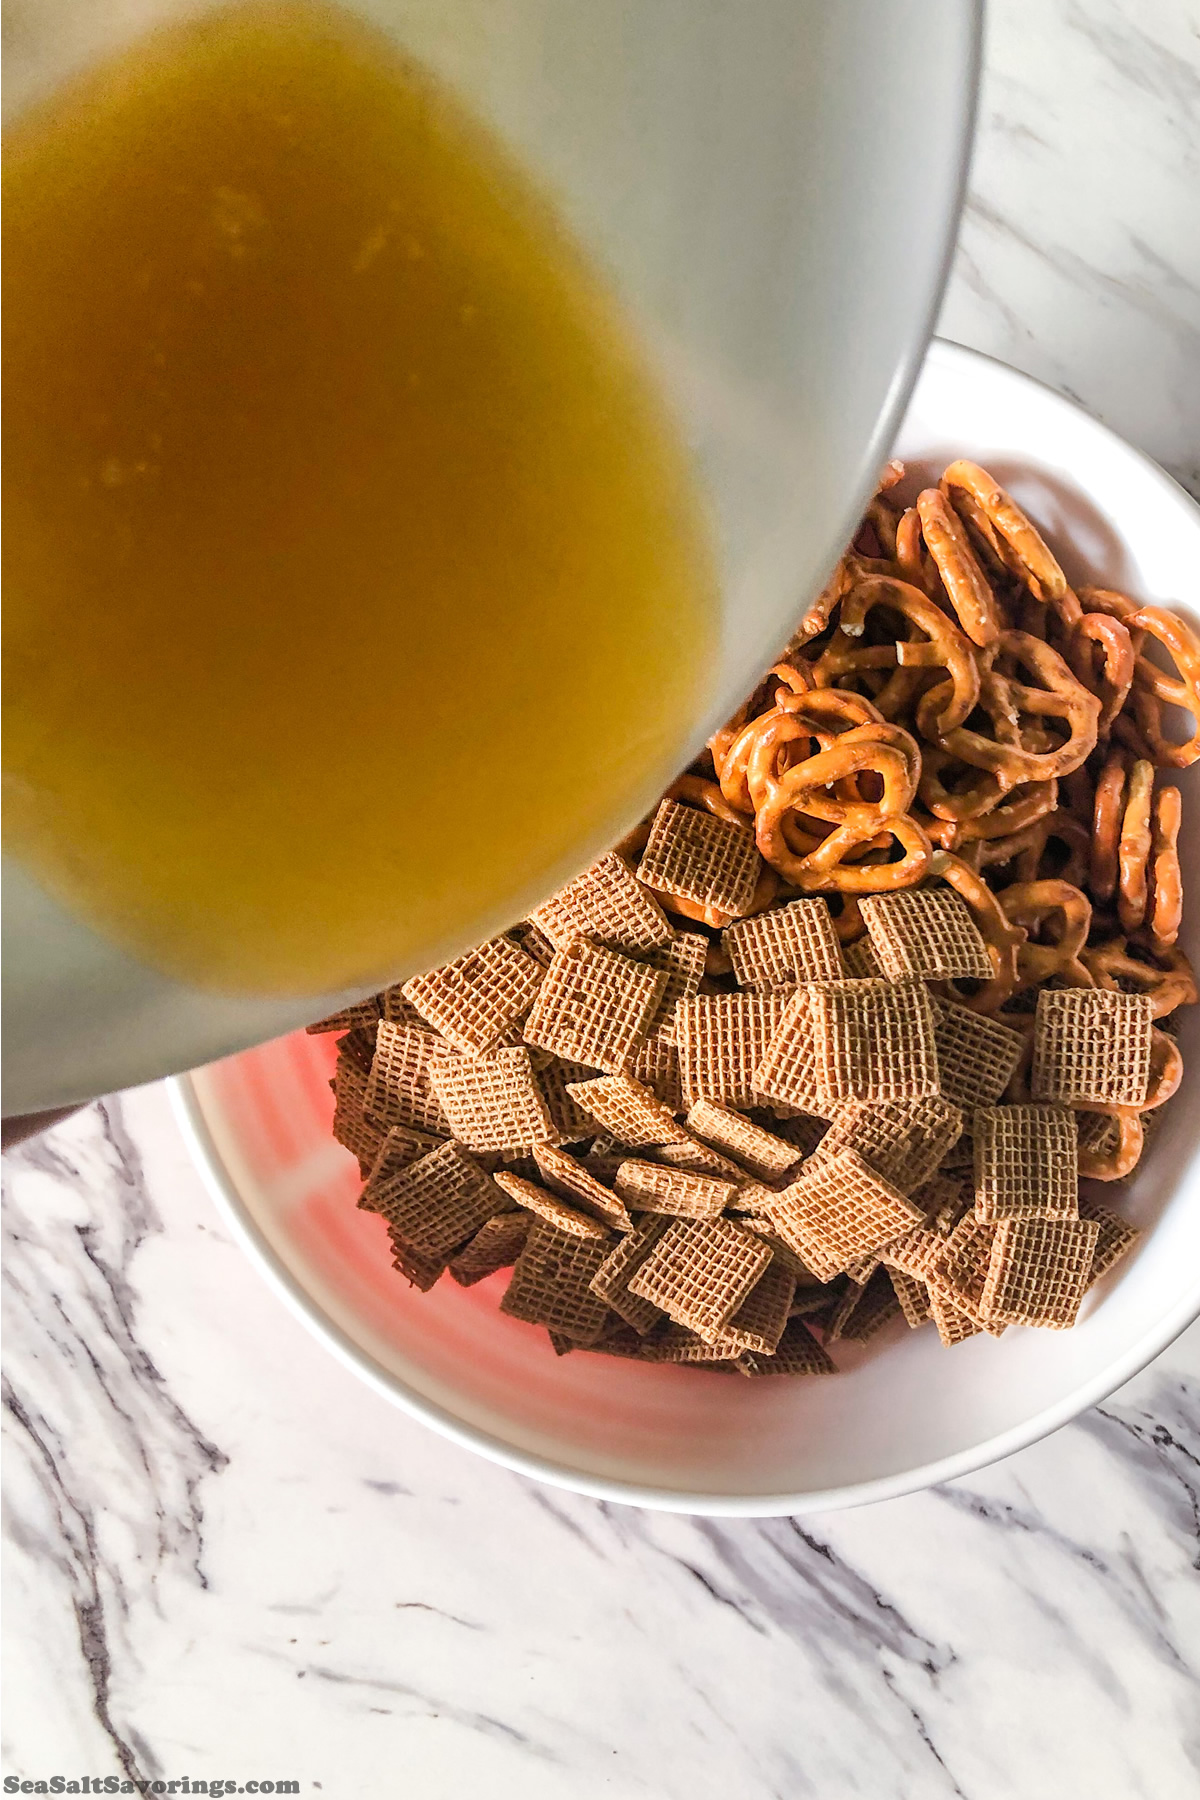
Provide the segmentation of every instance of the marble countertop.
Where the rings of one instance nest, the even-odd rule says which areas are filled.
[[[981,1474],[887,1505],[800,1521],[713,1521],[642,1513],[541,1488],[472,1457],[406,1419],[334,1362],[270,1294],[217,1220],[159,1087],[93,1107],[6,1160],[5,1775],[47,1780],[139,1775],[152,1781],[297,1781],[299,1794],[541,1800],[1064,1800],[1191,1800],[1200,1783],[1200,1326],[1190,1331],[1126,1389],[1049,1440]],[[1134,10],[1125,0],[992,0],[979,147],[958,257],[940,328],[1068,391],[1200,492],[1200,229],[1200,18],[1193,0]]]

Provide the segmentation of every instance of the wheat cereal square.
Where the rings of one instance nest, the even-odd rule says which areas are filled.
[[[571,1205],[536,1182],[507,1170],[497,1170],[492,1178],[497,1186],[511,1202],[524,1210],[534,1213],[567,1234],[584,1238],[594,1238],[610,1241],[606,1227],[589,1214]]]
[[[674,1043],[678,1006],[697,993],[704,971],[710,941],[700,933],[680,932],[670,943],[639,952],[637,961],[666,975],[666,983],[647,1033],[648,1038]]]
[[[731,961],[738,985],[776,990],[816,979],[841,979],[846,972],[830,908],[822,898],[797,900],[731,924],[722,932],[722,944]]]
[[[686,1110],[681,1082],[679,1055],[675,1042],[666,1040],[660,1035],[652,1035],[638,1049],[630,1069],[631,1075],[654,1094],[672,1113]]]
[[[628,1073],[598,1077],[569,1084],[569,1091],[583,1112],[591,1118],[593,1135],[597,1125],[617,1142],[632,1149],[675,1142],[688,1142],[688,1134],[678,1123],[671,1112],[651,1091]]]
[[[719,1217],[736,1191],[735,1183],[705,1174],[696,1174],[638,1159],[629,1159],[620,1164],[614,1180],[614,1189],[630,1209],[688,1218],[709,1219]]]
[[[432,1082],[430,1067],[433,1057],[445,1048],[437,1034],[428,1029],[384,1020],[379,1023],[375,1054],[366,1093],[366,1111],[383,1126],[404,1125],[442,1137],[454,1136]]]
[[[793,1316],[788,1322],[774,1351],[770,1356],[750,1354],[740,1360],[745,1373],[756,1377],[776,1375],[798,1376],[836,1374],[836,1366],[829,1354],[798,1317]]]
[[[809,986],[799,986],[784,1003],[776,1026],[765,1047],[762,1058],[753,1071],[751,1093],[762,1100],[799,1109],[804,1115],[829,1114],[832,1109],[818,1091],[815,1036],[809,1001]]]
[[[655,1304],[674,1321],[709,1341],[727,1324],[771,1262],[771,1251],[762,1241],[736,1223],[721,1219],[675,1219],[627,1284],[630,1292]]]
[[[1098,1227],[1099,1233],[1089,1276],[1089,1287],[1103,1278],[1134,1246],[1141,1234],[1139,1230],[1111,1209],[1099,1203],[1081,1200],[1079,1210],[1081,1218],[1094,1222]]]
[[[500,1311],[519,1320],[543,1326],[587,1348],[601,1339],[609,1320],[609,1310],[604,1301],[591,1291],[590,1283],[608,1254],[608,1240],[572,1236],[536,1216],[500,1304]]]
[[[304,1027],[307,1034],[320,1034],[333,1032],[350,1031],[360,1026],[375,1027],[381,1016],[380,998],[376,995],[355,1003]]]
[[[987,946],[963,899],[951,889],[912,888],[885,894],[861,895],[859,906],[884,977],[895,980],[910,978],[940,981],[967,978],[985,979],[993,973]]]
[[[532,1222],[529,1213],[520,1211],[496,1215],[487,1221],[450,1260],[447,1271],[456,1285],[470,1287],[498,1272],[514,1265],[524,1247]]]
[[[1091,1219],[1024,1216],[1004,1219],[997,1225],[988,1274],[981,1301],[981,1316],[995,1325],[1012,1324],[1064,1330],[1075,1323],[1081,1301],[1090,1283],[1100,1232],[1100,1223]]]
[[[982,1221],[1028,1215],[1078,1217],[1078,1142],[1074,1116],[1068,1108],[1034,1103],[977,1108],[973,1116],[975,1159],[975,1213]]]
[[[827,1132],[823,1136],[816,1154],[821,1159],[851,1148],[897,1191],[910,1196],[929,1181],[961,1134],[963,1121],[961,1110],[937,1095],[921,1099],[874,1102],[844,1101],[835,1109]]]
[[[935,1042],[942,1096],[968,1112],[975,1107],[996,1104],[1004,1093],[1021,1060],[1026,1042],[1022,1034],[1000,1021],[977,1014],[966,1007],[936,998],[931,999],[935,1020]]]
[[[671,1225],[670,1217],[653,1217],[644,1221],[610,1251],[591,1280],[591,1288],[625,1323],[643,1336],[664,1319],[664,1312],[652,1302],[629,1292],[628,1281],[639,1270]]]
[[[622,1201],[567,1151],[547,1144],[537,1144],[533,1150],[534,1162],[545,1186],[553,1193],[573,1204],[580,1210],[597,1217],[611,1228],[621,1232],[632,1231],[634,1223]]]
[[[507,937],[490,939],[451,962],[405,982],[401,991],[412,1007],[454,1048],[467,1055],[480,1055],[496,1047],[504,1033],[527,1013],[546,970]]]
[[[1149,994],[1126,994],[1099,989],[1069,988],[1042,991],[1038,998],[1030,1087],[1033,1098],[1070,1104],[1098,1103],[1140,1107],[1147,1097],[1151,1066],[1152,1004]]]
[[[711,1146],[725,1152],[761,1181],[770,1182],[781,1178],[803,1158],[794,1144],[756,1124],[741,1113],[701,1098],[693,1104],[686,1116],[687,1128]]]
[[[814,1049],[816,1090],[822,1112],[844,1100],[878,1101],[922,1098],[940,1093],[933,1013],[928,992],[918,980],[816,982],[805,988]]]
[[[493,1215],[510,1210],[510,1204],[493,1181],[460,1144],[449,1140],[402,1169],[376,1191],[374,1208],[410,1247],[423,1257],[447,1259]]]
[[[410,1284],[422,1292],[428,1292],[446,1271],[447,1264],[443,1257],[430,1257],[422,1254],[404,1240],[394,1227],[389,1226],[388,1231],[390,1246],[393,1252],[392,1267],[406,1278]]]
[[[920,1209],[881,1178],[850,1149],[831,1158],[811,1160],[778,1196],[767,1217],[772,1228],[821,1281],[831,1280],[859,1258],[874,1256],[925,1221]]]
[[[688,1106],[704,1098],[735,1109],[753,1107],[760,1099],[752,1080],[782,1019],[787,1001],[778,994],[739,993],[700,995],[678,1007],[676,1034],[682,1091]]]
[[[430,1059],[429,1076],[452,1136],[473,1151],[528,1151],[538,1142],[556,1143],[557,1135],[528,1050],[523,1047],[505,1047],[486,1056],[470,1057],[447,1051]]]
[[[883,977],[884,973],[869,935],[865,935],[852,943],[841,947],[845,978],[853,979],[878,979]]]
[[[558,1056],[607,1073],[621,1073],[630,1065],[655,1013],[667,980],[666,975],[581,938],[555,953],[524,1026],[525,1041]]]
[[[763,865],[752,829],[665,798],[659,805],[637,871],[639,880],[654,890],[680,897],[735,918],[749,909]]]
[[[628,954],[643,952],[672,940],[675,931],[658,901],[638,880],[626,860],[612,850],[532,912],[528,921],[555,950],[566,948],[580,937]]]

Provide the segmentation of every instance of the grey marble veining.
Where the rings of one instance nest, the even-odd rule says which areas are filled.
[[[471,1457],[410,1422],[341,1369],[279,1305],[223,1231],[157,1088],[90,1109],[6,1162],[5,1775],[299,1780],[302,1793],[454,1800],[843,1800],[1194,1800],[1200,1793],[1200,1326],[1103,1406],[1009,1462],[937,1490],[874,1508],[802,1521],[725,1522],[645,1514],[544,1489]],[[1200,490],[1200,11],[1193,0],[992,0],[979,152],[943,329],[1068,391]]]

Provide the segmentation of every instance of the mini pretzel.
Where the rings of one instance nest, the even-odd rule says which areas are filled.
[[[1046,781],[1024,784],[1014,789],[994,808],[978,817],[964,820],[961,829],[961,841],[965,843],[978,839],[990,839],[1007,837],[1024,830],[1055,811],[1058,791],[1057,779],[1052,778]]]
[[[1118,1130],[1117,1140],[1111,1148],[1102,1150],[1088,1150],[1081,1143],[1078,1154],[1079,1176],[1100,1181],[1117,1181],[1130,1174],[1140,1159],[1144,1144],[1144,1129],[1140,1113],[1137,1108],[1127,1107],[1118,1109],[1110,1115],[1115,1120]]]
[[[1087,827],[1066,809],[1056,808],[1026,829],[1026,841],[1018,847],[1015,866],[1018,883],[1031,882],[1047,878],[1043,872],[1047,846],[1052,840],[1066,845],[1067,859],[1055,872],[1055,878],[1079,888],[1086,882],[1091,838]]]
[[[919,728],[960,760],[997,774],[1008,786],[1063,776],[1084,762],[1096,743],[1100,702],[1080,684],[1062,657],[1048,645],[1020,631],[1004,631],[997,645],[980,655],[986,666],[981,683],[980,704],[992,720],[996,735],[993,739],[963,725],[949,732],[937,731],[928,713],[928,695],[918,710]],[[1022,716],[1058,719],[1068,728],[1068,740],[1052,750],[1027,749],[1022,740]],[[1036,676],[1043,686],[1034,687],[998,670],[994,665],[1001,656]]]
[[[1098,730],[1100,737],[1107,737],[1118,714],[1122,711],[1133,683],[1136,659],[1133,643],[1128,628],[1118,619],[1100,612],[1091,612],[1083,615],[1076,626],[1069,643],[1069,660],[1076,675],[1086,686],[1097,687],[1103,682]],[[1092,649],[1097,647],[1102,653],[1100,677],[1096,677]]]
[[[812,670],[818,687],[825,687],[866,670],[895,670],[874,700],[884,718],[893,718],[916,697],[920,669],[944,669],[949,679],[932,690],[939,704],[935,716],[942,731],[951,731],[968,717],[979,696],[979,673],[968,640],[926,594],[909,584],[890,577],[872,577],[858,582],[844,599],[836,631]],[[861,645],[867,618],[877,604],[901,615],[914,630],[913,638],[880,645]]]
[[[665,790],[665,796],[707,811],[715,816],[740,825],[746,825],[746,813],[750,808],[740,810],[729,804],[721,789],[716,783],[699,776],[687,774],[680,777]]]
[[[1017,575],[1028,585],[1036,599],[1051,604],[1065,625],[1073,625],[1083,611],[1060,567],[1042,537],[1010,495],[978,464],[958,459],[945,470],[940,485],[943,494],[979,533],[1000,563]]]
[[[875,893],[915,885],[928,874],[932,849],[929,839],[910,815],[897,815],[872,823],[848,823],[834,829],[817,848],[803,856],[794,855],[781,840],[782,835],[768,826],[759,839],[761,853],[787,880],[807,893]],[[864,849],[873,849],[880,835],[894,839],[904,853],[899,861],[851,863],[851,857]],[[760,825],[770,813],[770,802],[759,814]]]
[[[730,747],[720,771],[721,790],[727,802],[738,811],[737,816],[754,813],[770,780],[778,778],[786,767],[806,756],[812,740],[828,750],[842,733],[863,724],[886,724],[881,713],[866,697],[833,689],[819,689],[780,696],[782,704],[747,724]],[[786,753],[786,745],[799,747]]]
[[[979,874],[958,857],[942,851],[934,851],[930,861],[930,874],[945,880],[965,901],[985,941],[993,968],[993,976],[966,1004],[973,1010],[987,1014],[995,1013],[1019,987],[1018,951],[1027,941],[1027,932],[1009,920],[995,896]]]
[[[919,493],[916,504],[924,539],[964,633],[976,645],[987,647],[997,640],[1001,628],[992,589],[975,555],[959,518],[940,489],[932,488]]]
[[[1009,920],[1029,932],[1029,941],[1018,949],[1018,969],[1022,986],[1041,985],[1053,977],[1067,986],[1094,987],[1093,975],[1080,959],[1091,925],[1092,911],[1090,902],[1079,888],[1063,880],[1036,880],[1011,886],[999,896],[999,903]],[[1050,945],[1033,941],[1035,933],[1049,923],[1058,923],[1058,939]]]
[[[904,579],[934,599],[936,589],[936,577],[925,547],[920,516],[916,508],[912,506],[902,514],[897,527],[894,557]]]
[[[1148,892],[1147,869],[1151,848],[1151,808],[1154,768],[1148,761],[1137,760],[1130,771],[1118,850],[1118,913],[1122,927],[1129,933],[1138,930],[1144,922]]]
[[[1152,1019],[1165,1017],[1181,1006],[1195,1004],[1200,997],[1200,992],[1188,958],[1178,947],[1153,948],[1154,961],[1149,963],[1132,956],[1125,941],[1118,938],[1081,951],[1081,959],[1093,974],[1096,986],[1112,991],[1127,991],[1131,988],[1150,994]]]
[[[1182,916],[1182,880],[1178,852],[1178,837],[1181,821],[1181,804],[1179,788],[1169,785],[1160,789],[1154,805],[1152,850],[1153,864],[1153,895],[1149,919],[1150,930],[1156,945],[1166,947],[1173,945],[1177,938]]]
[[[1153,760],[1159,767],[1186,768],[1200,757],[1200,640],[1188,625],[1164,608],[1145,605],[1125,621],[1130,634],[1142,630],[1166,648],[1178,669],[1178,678],[1171,678],[1142,655],[1137,656],[1131,701],[1137,725]],[[1174,706],[1192,714],[1194,722],[1192,734],[1182,745],[1169,741],[1162,732],[1162,706]]]
[[[1095,899],[1105,901],[1110,900],[1116,892],[1119,868],[1118,861],[1122,819],[1124,815],[1127,774],[1127,761],[1121,752],[1113,751],[1106,762],[1096,783],[1090,861],[1090,885]]]

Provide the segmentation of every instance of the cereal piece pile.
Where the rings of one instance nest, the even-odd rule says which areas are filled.
[[[464,1287],[511,1268],[502,1311],[547,1329],[556,1352],[583,1351],[761,1375],[829,1373],[836,1340],[865,1341],[890,1320],[933,1325],[947,1346],[1015,1324],[1061,1329],[1074,1323],[1084,1294],[1134,1245],[1137,1231],[1078,1187],[1080,1175],[1113,1182],[1129,1173],[1183,1066],[1164,1019],[1198,994],[1176,939],[1180,910],[1177,788],[1153,789],[1155,767],[1181,768],[1200,755],[1200,642],[1172,615],[1103,590],[1072,591],[1036,530],[984,471],[959,462],[904,510],[892,498],[901,471],[893,464],[858,539],[773,672],[638,830],[511,930],[461,957],[309,1028],[339,1032],[334,1133],[361,1163],[361,1205],[386,1221],[396,1268],[422,1290],[446,1275]],[[1197,732],[1183,745],[1164,735],[1163,705],[1190,710]],[[1168,649],[1178,680],[1143,655],[1147,637]]]

